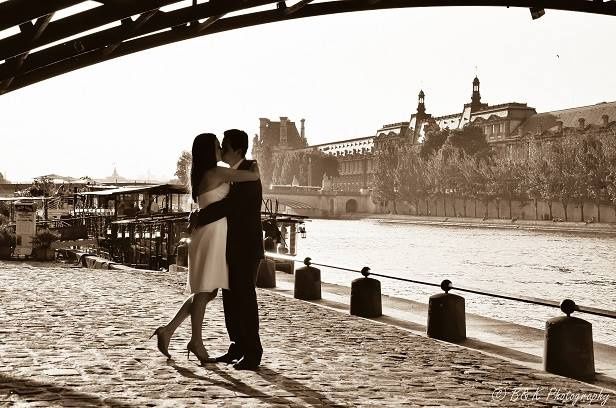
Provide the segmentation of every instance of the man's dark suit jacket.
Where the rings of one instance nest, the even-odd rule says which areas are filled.
[[[197,226],[202,226],[222,218],[226,216],[228,225],[227,240],[227,262],[231,265],[264,258],[263,237],[261,219],[262,188],[261,181],[257,181],[241,182],[232,183],[229,193],[225,199],[211,204],[198,212]],[[242,170],[249,170],[254,160],[244,160],[237,169]]]

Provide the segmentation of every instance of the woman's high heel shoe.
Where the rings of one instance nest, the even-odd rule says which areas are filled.
[[[170,339],[165,339],[162,335],[162,333],[164,326],[160,326],[162,327],[158,327],[150,337],[150,340],[155,334],[157,337],[157,346],[159,351],[168,358],[172,358],[171,357],[168,351],[168,347]]]
[[[189,360],[190,355],[191,351],[198,359],[202,365],[206,363],[211,363],[216,362],[216,358],[210,358],[206,350],[204,356],[200,356],[196,351],[196,350],[191,342],[189,342],[186,347],[187,353],[187,359]]]

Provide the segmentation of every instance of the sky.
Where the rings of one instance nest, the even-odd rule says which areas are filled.
[[[611,46],[616,33],[615,17],[548,10],[542,18],[532,21],[529,9],[484,7],[443,7],[360,12],[274,23],[216,34],[156,48],[75,71],[0,96],[0,172],[13,182],[51,173],[76,177],[87,176],[96,178],[110,176],[115,166],[119,174],[131,179],[172,179],[180,152],[190,149],[194,137],[201,132],[213,132],[221,137],[226,128],[241,128],[252,138],[258,132],[260,116],[276,120],[283,115],[295,121],[306,118],[306,136],[310,145],[372,135],[384,124],[408,120],[416,109],[418,91],[424,89],[427,112],[437,115],[456,113],[470,100],[474,75],[480,78],[482,103],[524,102],[541,112],[616,100],[616,55]]]

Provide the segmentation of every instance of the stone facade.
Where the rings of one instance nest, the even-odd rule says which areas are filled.
[[[280,122],[272,122],[267,119],[260,119],[261,129],[259,138],[255,138],[256,143],[265,140],[277,143],[276,149],[282,149],[302,151],[316,151],[335,156],[338,160],[339,175],[331,180],[331,191],[361,192],[370,191],[374,166],[374,153],[380,149],[393,148],[401,143],[421,144],[428,129],[460,129],[469,125],[480,127],[483,131],[489,144],[498,152],[521,154],[528,151],[530,143],[542,144],[572,133],[589,132],[601,133],[610,132],[616,137],[616,102],[604,102],[593,105],[540,113],[525,103],[511,102],[493,105],[481,102],[480,81],[476,76],[472,83],[471,101],[464,104],[461,112],[439,116],[434,116],[427,111],[425,101],[426,96],[423,90],[419,91],[417,108],[408,121],[384,125],[372,136],[358,138],[308,146],[304,134],[304,119],[302,123],[301,132],[297,133],[294,123],[283,117]],[[253,157],[259,159],[259,151],[253,149]],[[286,123],[286,134],[283,133],[283,123]]]

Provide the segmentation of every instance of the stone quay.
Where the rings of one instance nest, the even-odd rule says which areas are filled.
[[[275,291],[258,289],[264,357],[259,371],[237,371],[223,364],[199,365],[196,359],[186,360],[185,349],[189,336],[189,323],[185,322],[171,341],[169,361],[157,351],[155,339],[147,340],[156,327],[166,323],[185,299],[183,273],[128,270],[96,270],[61,264],[0,262],[0,406],[118,406],[212,406],[350,407],[447,406],[616,406],[616,392],[540,371],[458,345],[428,338],[397,327],[354,316],[320,305],[295,299]],[[223,353],[228,343],[220,295],[207,307],[204,324],[204,342],[212,356]]]

